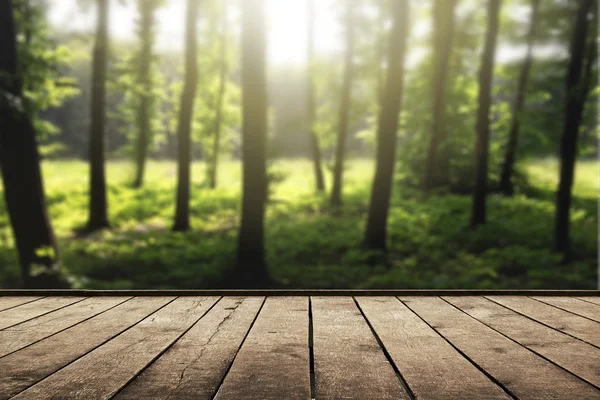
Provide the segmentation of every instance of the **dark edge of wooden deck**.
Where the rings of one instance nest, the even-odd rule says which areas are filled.
[[[367,289],[363,290],[353,289],[287,289],[283,290],[275,289],[260,289],[256,290],[234,289],[192,290],[105,290],[71,289],[41,289],[37,290],[23,289],[0,289],[0,296],[84,296],[88,297],[95,296],[160,296],[472,296],[505,295],[528,296],[600,296],[600,290],[526,290],[464,289]]]

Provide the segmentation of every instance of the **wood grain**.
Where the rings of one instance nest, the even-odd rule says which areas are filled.
[[[42,298],[38,296],[4,296],[0,298],[0,311],[2,311],[11,308],[40,299]]]
[[[63,330],[130,299],[126,297],[100,297],[98,298],[89,298],[82,301],[32,319],[5,329],[0,331],[0,357],[4,356]]]
[[[48,376],[74,360],[84,355],[140,321],[175,298],[171,297],[155,297],[153,298],[134,298],[108,311],[43,340],[0,359],[0,400],[7,399]]]
[[[0,330],[17,324],[61,308],[80,301],[84,299],[84,297],[74,297],[65,296],[63,297],[51,297],[45,298],[2,311],[0,311]]]
[[[40,382],[14,397],[14,399],[45,399],[50,398],[73,399],[92,399],[109,398],[114,395],[181,335],[203,316],[206,311],[217,301],[218,297],[180,297],[149,316],[135,326]]]
[[[535,296],[533,298],[539,301],[585,317],[600,323],[600,306],[584,301],[580,300],[576,298],[568,297],[544,296],[545,297]]]
[[[596,322],[590,320],[552,306],[527,297],[519,296],[488,296],[489,299],[504,306],[563,332],[600,347],[600,323]]]
[[[511,399],[502,389],[482,373],[407,307],[394,297],[359,297],[357,301],[409,386],[417,398],[438,399],[459,398],[464,400],[495,399]]]
[[[368,399],[408,399],[409,395],[404,389],[392,366],[387,360],[377,341],[355,303],[352,297],[313,297],[312,301],[313,331],[316,394],[319,399]]]
[[[148,398],[155,399],[211,399],[227,371],[264,300],[262,297],[229,297],[223,299],[211,310],[170,349],[114,398],[119,400]]]
[[[578,297],[579,300],[587,301],[588,302],[593,303],[600,306],[600,296],[589,296],[585,297]]]
[[[310,399],[310,376],[308,334],[308,297],[268,297],[264,305],[216,395],[216,399],[237,400],[271,399],[278,400]]]
[[[538,356],[524,347],[512,341],[439,298],[400,297],[402,301],[455,346],[515,395],[522,399],[571,399],[576,392],[578,399],[598,399],[599,391],[592,386]]]
[[[445,299],[478,320],[548,359],[596,386],[600,386],[600,349],[533,321],[487,299],[479,297],[471,297],[455,298],[449,297]]]

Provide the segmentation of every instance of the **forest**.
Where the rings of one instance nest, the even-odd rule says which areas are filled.
[[[181,289],[222,288],[289,288],[592,289],[600,286],[598,267],[598,2],[594,0],[263,0],[0,0],[0,288]]]

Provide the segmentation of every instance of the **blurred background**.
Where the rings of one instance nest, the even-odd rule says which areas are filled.
[[[35,204],[47,210],[42,238],[19,249],[17,209],[11,218],[7,189],[30,181],[16,158],[12,183],[4,175],[4,193],[0,205],[0,288],[61,286],[110,289],[141,288],[213,288],[247,286],[307,288],[596,288],[598,284],[598,138],[597,1],[582,0],[450,0],[446,1],[366,0],[6,0],[12,9],[17,70],[21,82],[23,113],[31,122],[41,168],[43,189]],[[35,221],[22,217],[21,237],[35,237]],[[244,141],[264,146],[264,152],[244,149]],[[265,196],[256,200],[253,212],[251,191],[263,191]],[[5,138],[2,147],[12,153],[18,150]],[[61,278],[35,280],[47,273]],[[2,29],[2,40],[9,41],[10,32]],[[0,157],[4,174],[10,165]]]

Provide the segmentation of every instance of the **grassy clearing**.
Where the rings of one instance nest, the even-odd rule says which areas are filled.
[[[530,184],[515,198],[507,199],[494,195],[488,199],[489,223],[474,232],[468,229],[470,197],[449,195],[425,199],[413,191],[395,186],[389,223],[390,255],[384,264],[371,266],[374,255],[360,248],[373,169],[372,162],[360,160],[350,162],[345,173],[344,207],[341,213],[329,209],[326,197],[314,194],[310,162],[306,160],[276,161],[273,166],[282,180],[273,187],[267,212],[266,235],[268,261],[274,278],[290,287],[334,288],[594,288],[596,283],[598,166],[596,162],[578,163],[572,230],[576,261],[561,266],[559,258],[548,250],[551,246],[554,210],[553,192],[557,181],[557,163],[551,160],[529,161],[521,166],[530,178]],[[218,190],[205,188],[203,163],[194,163],[191,207],[193,231],[184,234],[170,232],[174,206],[176,164],[172,162],[154,161],[149,164],[144,188],[136,191],[129,186],[133,172],[130,162],[113,161],[108,164],[110,215],[113,229],[85,238],[73,238],[73,231],[86,222],[88,197],[87,164],[77,161],[50,161],[43,164],[46,188],[51,216],[59,240],[65,267],[79,286],[91,288],[201,288],[226,286],[234,259],[240,199],[240,168],[238,162],[223,162],[220,169]],[[0,287],[18,286],[18,269],[4,205],[0,205]]]

